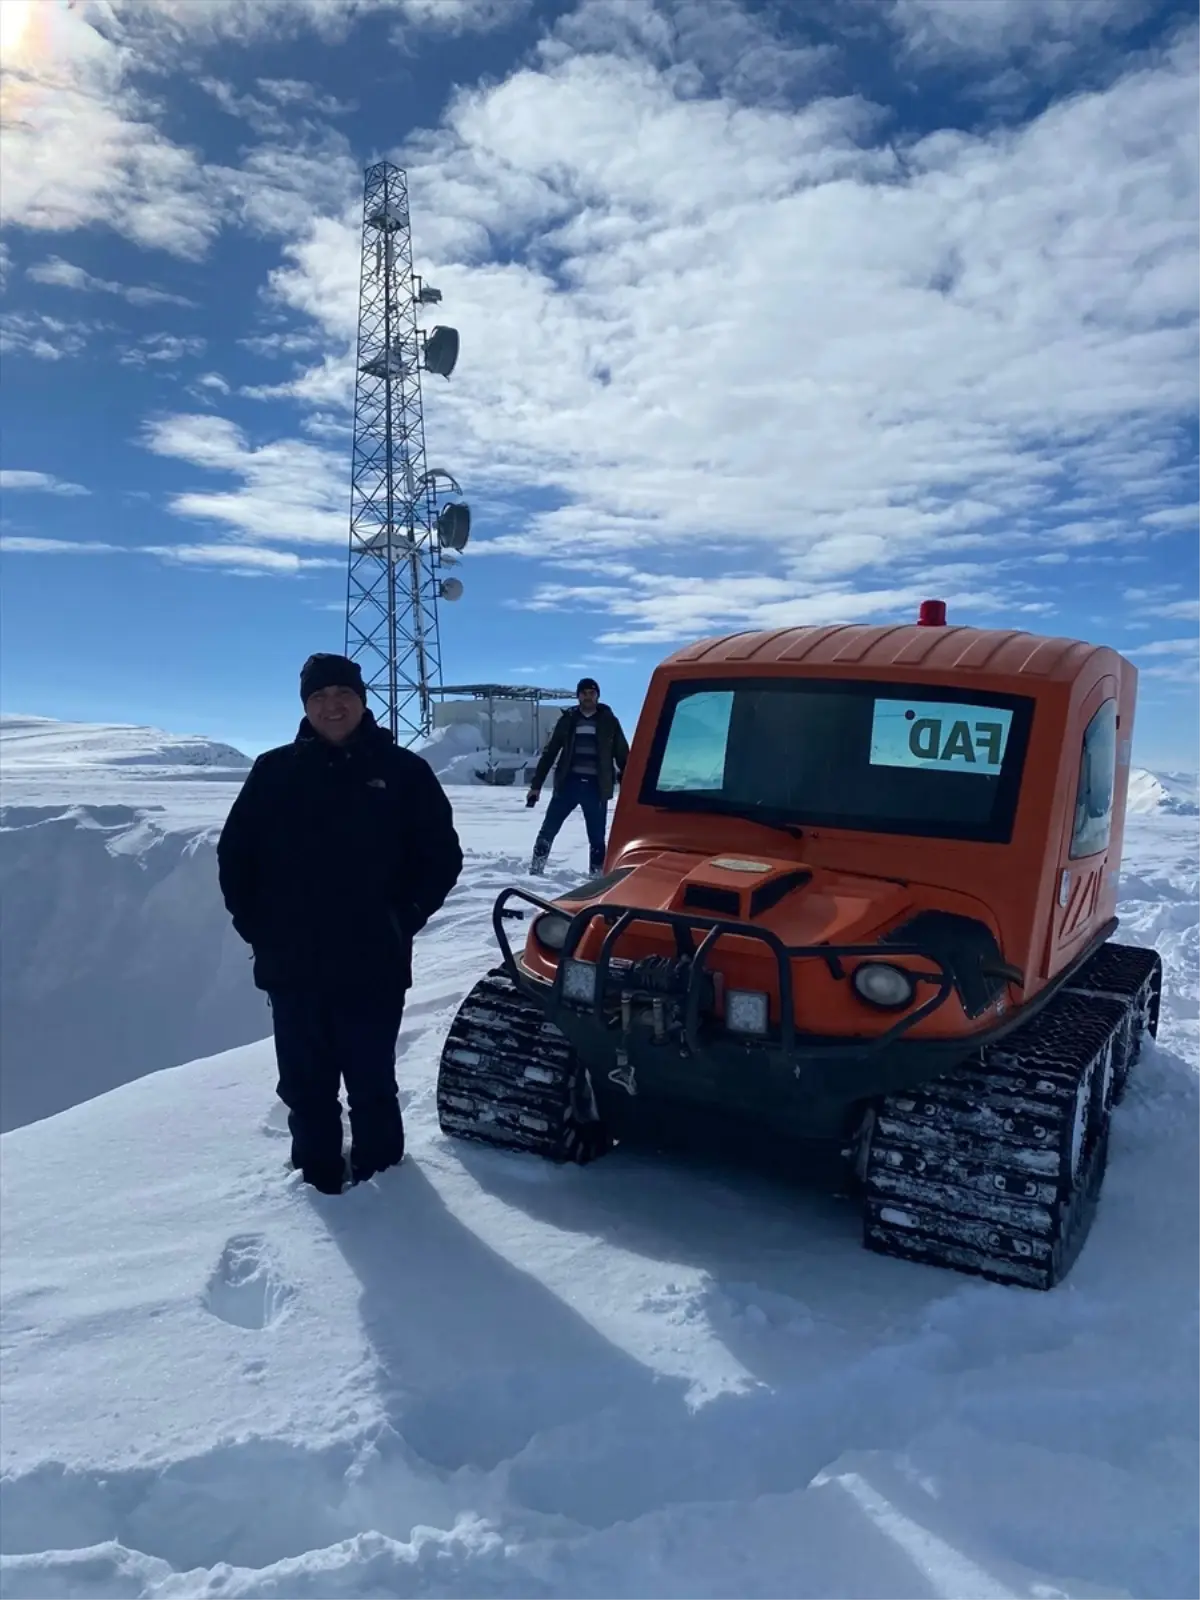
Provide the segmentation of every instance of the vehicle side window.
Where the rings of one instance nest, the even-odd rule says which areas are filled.
[[[1096,854],[1107,848],[1110,836],[1115,779],[1117,706],[1115,700],[1108,700],[1097,711],[1085,730],[1076,797],[1073,832],[1070,849],[1071,860]]]
[[[726,757],[734,695],[732,690],[694,693],[680,700],[673,716],[657,782],[659,791],[706,792],[722,791],[725,780]]]

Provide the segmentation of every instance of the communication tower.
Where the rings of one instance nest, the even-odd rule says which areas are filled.
[[[385,160],[365,169],[351,494],[345,654],[360,664],[374,716],[402,745],[432,732],[434,699],[442,685],[438,601],[456,601],[464,591],[460,578],[449,574],[470,538],[470,511],[451,472],[427,465],[421,389],[422,370],[448,379],[457,362],[460,338],[454,327],[436,326],[427,332],[417,325],[421,309],[441,303],[441,293],[414,274],[407,177],[403,170]]]

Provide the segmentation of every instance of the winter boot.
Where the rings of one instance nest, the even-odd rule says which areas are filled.
[[[542,876],[545,872],[549,853],[549,849],[535,845],[529,868],[530,876]]]
[[[589,860],[589,875],[594,876],[602,874],[604,865],[604,851],[599,854],[592,853]]]

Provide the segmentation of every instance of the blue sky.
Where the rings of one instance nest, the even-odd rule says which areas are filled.
[[[1,0],[0,479],[2,706],[7,712],[151,723],[261,749],[295,730],[299,663],[312,648],[342,648],[362,167],[386,156],[408,169],[417,266],[445,295],[435,317],[460,329],[463,353],[450,382],[425,378],[429,459],[458,476],[474,513],[461,602],[441,608],[446,679],[570,683],[587,668],[631,726],[656,660],[690,637],[759,625],[908,618],[924,595],[944,596],[954,621],[1080,636],[1122,648],[1142,669],[1135,761],[1194,770],[1197,757],[1197,30],[1195,5],[1129,0],[818,0],[803,6],[710,0]]]

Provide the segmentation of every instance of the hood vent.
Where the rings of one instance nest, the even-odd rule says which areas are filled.
[[[683,906],[687,909],[737,917],[741,915],[741,899],[736,890],[698,883],[687,883],[683,898]]]
[[[812,881],[812,872],[806,869],[797,869],[782,874],[755,888],[750,897],[749,915],[752,920],[777,906],[788,894]]]

